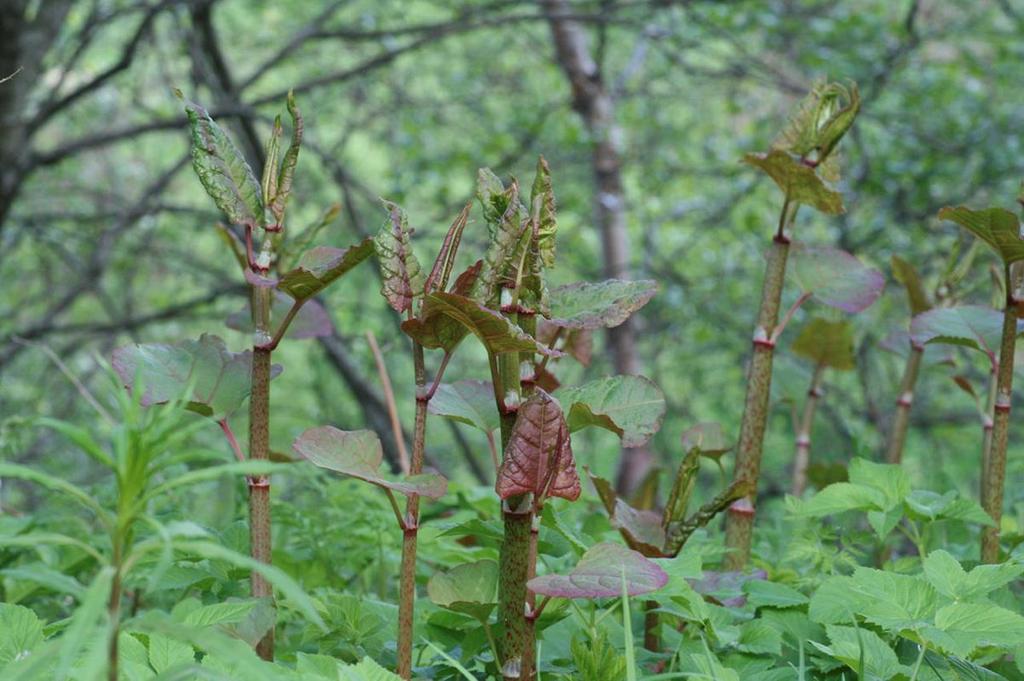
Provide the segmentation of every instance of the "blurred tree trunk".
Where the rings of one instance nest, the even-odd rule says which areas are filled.
[[[594,210],[596,222],[601,234],[604,275],[609,278],[629,279],[630,248],[626,220],[626,207],[622,179],[622,132],[615,119],[615,104],[598,65],[590,51],[585,31],[579,23],[568,18],[572,9],[565,0],[541,0],[542,9],[547,13],[558,63],[568,80],[572,90],[572,107],[583,119],[588,130],[592,147],[592,168],[594,179]],[[608,331],[608,342],[616,372],[620,374],[639,374],[639,365],[635,344],[635,327],[630,319],[621,325]],[[653,466],[653,456],[647,447],[624,449],[616,480],[618,491],[628,494],[638,487]]]

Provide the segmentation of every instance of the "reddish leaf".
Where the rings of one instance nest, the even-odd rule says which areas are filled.
[[[382,279],[381,293],[396,312],[403,313],[411,308],[415,297],[423,293],[424,280],[419,262],[412,250],[410,242],[411,231],[404,211],[394,203],[384,202],[390,217],[373,241],[380,264]]]
[[[545,392],[539,390],[521,405],[497,477],[496,490],[500,498],[504,499],[521,494],[532,493],[537,504],[547,497],[559,497],[570,500],[578,499],[581,491],[580,482],[573,457],[567,424],[558,402]]]
[[[428,293],[438,290],[444,290],[449,279],[461,240],[463,231],[467,223],[470,210],[472,206],[472,201],[466,205],[450,227],[430,273],[426,281],[424,291]]]
[[[844,251],[830,247],[793,244],[790,271],[793,278],[803,291],[825,305],[850,313],[857,313],[872,305],[881,294],[885,284],[884,276],[878,271],[865,265],[854,256]]]
[[[663,551],[666,537],[662,521],[662,514],[653,511],[637,509],[618,497],[612,485],[606,480],[587,471],[591,480],[606,511],[613,526],[620,530],[621,535],[631,549],[638,551],[648,557],[661,557],[665,555]]]
[[[359,264],[373,253],[373,241],[368,238],[355,245],[345,249],[341,249],[323,246],[314,248],[302,254],[295,268],[282,275],[278,288],[297,300],[306,300],[314,296]]]
[[[652,592],[664,586],[668,580],[668,576],[661,567],[636,552],[618,544],[610,543],[601,543],[588,550],[568,575],[545,575],[529,580],[528,589],[541,596],[577,599],[617,598],[623,594],[623,587],[630,597]]]

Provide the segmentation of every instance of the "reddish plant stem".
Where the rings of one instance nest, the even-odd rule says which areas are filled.
[[[251,459],[255,461],[268,461],[270,453],[269,432],[269,388],[271,368],[271,350],[257,347],[253,349],[252,368],[252,389],[250,399],[249,447]],[[270,502],[270,482],[268,476],[254,476],[249,483],[250,547],[251,556],[256,560],[268,564],[272,563],[272,548]],[[273,598],[273,588],[262,575],[254,571],[251,574],[251,593],[254,598]],[[272,661],[274,654],[274,627],[257,643],[256,651],[262,659]]]
[[[242,451],[237,439],[226,418],[219,421],[218,422],[236,458],[239,462],[243,462],[247,459]]]
[[[912,343],[899,389],[899,395],[896,402],[896,409],[886,448],[886,462],[890,464],[899,464],[901,460],[909,425],[909,421],[915,388],[924,351],[923,346]]]
[[[821,382],[825,367],[819,363],[814,370],[803,413],[796,436],[792,490],[792,494],[797,497],[801,497],[806,487],[810,455],[811,435],[816,408],[822,394]]]
[[[372,331],[367,330],[365,334],[376,364],[383,391],[392,430],[399,456],[399,464],[403,474],[410,475],[410,461],[398,415],[392,384],[380,348]]]
[[[993,353],[991,357],[991,367],[986,394],[986,401],[983,408],[979,400],[979,413],[983,431],[979,498],[983,500],[988,484],[989,466],[994,424],[994,413],[998,368],[998,361]]]

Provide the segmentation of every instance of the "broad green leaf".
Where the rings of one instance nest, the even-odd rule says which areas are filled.
[[[913,265],[898,256],[892,255],[891,264],[894,277],[906,290],[912,315],[918,315],[932,308],[928,295],[925,291],[920,275]]]
[[[826,579],[811,596],[808,611],[808,615],[813,622],[824,624],[839,624],[852,622],[855,618],[857,610],[861,604],[859,600],[851,597],[853,590],[853,578],[848,576],[833,576]]]
[[[791,248],[790,264],[787,270],[801,290],[823,304],[852,314],[862,311],[873,304],[881,294],[885,284],[884,276],[878,271],[865,265],[853,255],[838,249],[822,246],[806,246],[795,243]]]
[[[755,619],[744,623],[740,627],[739,638],[737,642],[737,648],[743,652],[759,655],[781,655],[782,635],[770,625],[760,620]]]
[[[635,596],[658,590],[667,582],[668,576],[657,564],[638,553],[618,544],[610,543],[601,543],[588,550],[568,575],[546,575],[534,578],[528,584],[529,589],[538,595],[573,599],[582,598],[594,599],[619,597],[623,592],[623,578],[628,596]]]
[[[412,308],[414,299],[422,295],[425,282],[421,266],[412,249],[410,240],[411,232],[405,212],[396,204],[385,201],[384,206],[390,216],[372,242],[380,263],[382,282],[381,293],[395,311],[401,314]]]
[[[746,153],[742,161],[765,172],[777,185],[788,201],[808,205],[826,214],[839,214],[844,212],[842,197],[840,193],[836,191],[809,165],[801,161],[799,157],[782,149],[777,148],[765,153]]]
[[[910,493],[905,500],[905,506],[912,515],[929,520],[940,520],[944,519],[957,520],[989,526],[994,526],[991,518],[978,503],[970,499],[959,497],[956,492],[952,490],[942,495],[934,492],[923,490],[915,490]]]
[[[16,659],[25,657],[31,654],[32,650],[43,642],[43,625],[34,612],[24,607],[7,603],[0,603],[0,665],[4,665]]]
[[[112,365],[124,385],[131,390],[138,380],[145,390],[141,400],[143,406],[166,403],[185,396],[186,391],[190,389],[188,408],[200,414],[219,420],[236,411],[248,397],[251,389],[252,351],[235,353],[228,350],[223,340],[214,335],[204,334],[197,340],[185,341],[175,345],[159,344],[136,344],[124,346],[114,351]],[[282,367],[275,365],[270,372],[272,378],[280,373]]]
[[[681,441],[683,451],[688,452],[694,449],[698,449],[701,456],[707,457],[717,461],[726,453],[732,449],[734,445],[725,436],[721,424],[717,422],[700,422],[691,427],[682,434]]]
[[[919,575],[906,575],[862,567],[855,570],[847,597],[856,604],[857,612],[868,621],[892,633],[899,633],[906,630],[919,630],[931,623],[939,600],[933,587]]]
[[[756,608],[764,607],[783,608],[795,607],[808,603],[809,599],[805,595],[788,585],[764,580],[750,580],[743,585],[743,590],[747,595],[747,602]]]
[[[339,669],[340,676],[338,677],[338,681],[401,681],[400,677],[382,667],[376,662],[367,656],[359,663]]]
[[[935,627],[947,636],[944,647],[950,652],[965,658],[978,647],[989,645],[1006,648],[1012,648],[1024,640],[1024,618],[1019,614],[990,603],[971,603],[957,602],[939,609],[935,616]]]
[[[435,604],[455,611],[465,613],[484,623],[498,602],[498,564],[492,560],[482,560],[457,566],[447,571],[435,573],[430,579],[427,586],[428,597]]]
[[[304,301],[315,296],[373,254],[374,250],[374,241],[369,237],[357,244],[345,249],[341,249],[323,246],[316,247],[302,254],[295,268],[282,275],[278,283],[278,289],[284,292],[297,301]]]
[[[787,499],[791,513],[797,517],[820,517],[848,511],[854,511],[883,510],[886,506],[887,502],[884,494],[879,490],[867,486],[841,482],[829,485],[809,499],[803,500],[792,498]]]
[[[428,409],[430,413],[441,416],[473,426],[489,434],[500,426],[500,418],[495,405],[493,387],[489,381],[465,380],[450,384],[441,384],[429,402]]]
[[[960,345],[982,351],[987,354],[996,352],[999,346],[1004,313],[988,307],[976,305],[963,305],[961,306],[934,309],[915,316],[911,324],[911,337],[914,343],[921,345],[929,343],[940,343]]]
[[[1024,260],[1024,240],[1021,236],[1021,226],[1016,214],[1001,208],[991,208],[980,210],[973,210],[963,206],[957,207],[945,207],[939,211],[938,217],[943,220],[949,220],[959,225],[990,245],[1007,264]]]
[[[195,658],[194,651],[191,645],[160,634],[149,634],[148,662],[157,673],[161,673],[168,669],[178,665],[194,662]]]
[[[581,329],[611,328],[622,324],[631,314],[645,305],[657,292],[657,283],[649,280],[631,281],[612,279],[597,283],[580,282],[555,288],[549,293],[550,323],[562,328]]]
[[[206,627],[220,624],[241,622],[255,608],[259,601],[254,599],[226,601],[204,605],[190,612],[184,619],[184,623],[190,626],[201,627]]]
[[[944,550],[935,550],[928,554],[923,563],[924,574],[928,581],[939,593],[954,600],[967,601],[978,599],[1018,579],[1024,572],[1024,565],[1013,562],[990,565],[980,565],[967,572],[953,556]]]
[[[545,498],[558,497],[572,501],[579,497],[581,489],[565,418],[559,405],[550,395],[539,389],[521,405],[498,471],[495,488],[501,500],[527,493],[534,495],[534,503],[539,506]]]
[[[853,325],[847,320],[832,321],[815,317],[805,325],[793,343],[792,350],[795,354],[809,360],[816,365],[838,370],[853,370],[855,366],[855,355],[853,345]]]
[[[187,101],[184,106],[191,128],[193,167],[206,191],[214,200],[218,207],[233,223],[255,227],[264,225],[264,209],[261,198],[261,189],[250,167],[228,136],[212,119],[203,107]]]
[[[420,474],[400,480],[392,480],[384,476],[379,469],[383,460],[383,453],[380,441],[376,433],[367,430],[343,431],[331,426],[324,426],[307,430],[293,442],[294,451],[317,466],[338,472],[407,495],[417,495],[438,499],[446,493],[447,481],[439,474]]]
[[[849,481],[854,484],[872,487],[879,490],[884,494],[886,501],[883,510],[902,504],[911,491],[909,477],[905,470],[898,465],[876,463],[862,458],[854,458],[848,467]]]
[[[570,430],[574,432],[586,426],[595,426],[607,429],[619,435],[625,447],[634,447],[643,445],[659,430],[665,410],[664,397],[659,388],[650,380],[641,376],[623,375],[594,380],[576,387],[562,388],[555,392],[555,396],[567,411],[567,419]]]
[[[855,671],[859,670],[862,659],[864,675],[859,681],[885,681],[909,670],[900,664],[896,654],[884,640],[871,630],[837,625],[827,625],[826,629],[830,643],[829,647],[814,643],[818,649],[840,661]]]

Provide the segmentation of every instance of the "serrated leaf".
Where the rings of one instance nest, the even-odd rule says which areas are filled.
[[[980,210],[973,210],[964,206],[957,207],[945,207],[939,211],[938,217],[943,220],[949,220],[959,225],[990,245],[1006,264],[1024,260],[1024,240],[1021,235],[1021,226],[1016,214],[1001,208],[991,208]]]
[[[16,659],[29,655],[34,648],[43,642],[43,624],[32,610],[21,606],[7,603],[0,603],[0,665],[5,665]]]
[[[917,315],[932,308],[928,295],[925,291],[920,275],[914,266],[898,256],[892,255],[891,264],[894,277],[906,290],[912,315]]]
[[[393,203],[385,201],[384,206],[390,216],[373,240],[374,248],[380,263],[382,282],[381,293],[395,311],[401,314],[412,308],[414,298],[423,294],[424,278],[419,262],[412,249],[410,239],[411,235],[406,214],[400,207]]]
[[[894,651],[884,640],[871,630],[837,625],[827,625],[826,629],[830,643],[828,646],[815,645],[823,652],[842,662],[854,671],[860,670],[862,662],[864,675],[860,681],[886,681],[897,675],[908,671],[899,661]]]
[[[459,612],[465,613],[482,622],[486,622],[498,601],[498,564],[492,560],[482,560],[457,566],[445,572],[435,573],[428,582],[427,591],[429,599],[437,605]]]
[[[960,656],[965,657],[979,647],[987,645],[1007,648],[1018,645],[1024,638],[1024,618],[1019,614],[990,603],[971,603],[957,602],[939,609],[935,616],[935,627],[947,635],[944,646],[948,651]]]
[[[797,355],[809,360],[816,365],[844,371],[855,369],[855,355],[853,345],[853,326],[849,321],[843,320],[833,321],[815,317],[802,328],[792,346],[792,351]]]
[[[924,574],[929,582],[940,594],[955,600],[968,601],[981,598],[1019,578],[1024,572],[1024,566],[1013,562],[991,565],[980,565],[967,572],[953,556],[944,550],[934,550],[923,561]]]
[[[255,608],[259,601],[252,599],[243,600],[227,601],[204,605],[190,612],[184,619],[185,624],[196,627],[205,627],[240,622]]]
[[[883,493],[879,490],[862,485],[841,482],[830,485],[818,492],[808,500],[790,499],[790,513],[797,517],[821,517],[847,511],[854,511],[883,510],[886,506],[886,499]]]
[[[192,646],[188,644],[160,634],[153,633],[149,635],[148,662],[158,674],[177,665],[195,662],[195,655]]]
[[[185,341],[175,345],[159,344],[134,344],[119,348],[113,352],[112,364],[125,387],[132,389],[138,379],[145,390],[140,402],[144,406],[166,403],[183,397],[191,386],[188,409],[219,420],[226,417],[238,409],[250,394],[252,351],[237,353],[228,351],[223,340],[215,335],[204,334],[197,340]],[[272,378],[281,373],[281,367],[275,364],[271,371]]]
[[[625,447],[636,447],[645,444],[660,428],[665,411],[664,397],[659,388],[650,380],[641,376],[623,375],[594,380],[575,387],[560,388],[554,395],[567,408],[567,419],[570,431],[574,432],[586,426],[597,426],[611,431],[619,435]]]
[[[743,158],[744,162],[763,171],[773,180],[789,201],[809,205],[826,214],[839,214],[844,212],[842,197],[840,193],[836,191],[809,165],[802,162],[799,157],[782,149],[777,148],[765,153],[746,153]]]
[[[428,404],[428,412],[473,426],[486,433],[491,433],[500,426],[500,417],[495,406],[493,385],[488,381],[476,380],[464,380],[449,384],[441,383]]]
[[[992,519],[982,508],[978,503],[970,499],[959,497],[955,491],[950,491],[944,494],[940,494],[925,490],[913,490],[906,498],[904,502],[909,512],[916,517],[928,520],[938,520],[947,519],[980,524],[986,526],[994,526]]]
[[[322,246],[311,249],[302,254],[295,268],[283,274],[277,285],[279,289],[298,301],[304,301],[318,294],[335,281],[369,257],[374,251],[373,239],[367,238],[357,244],[345,249]]]
[[[988,353],[995,352],[999,345],[1003,321],[1003,312],[988,307],[976,305],[963,305],[954,307],[934,309],[915,316],[911,324],[911,338],[915,344],[942,343],[959,345]]]
[[[264,225],[264,210],[260,194],[261,190],[252,170],[232,141],[212,119],[204,108],[192,102],[185,102],[185,109],[191,128],[193,167],[206,191],[232,223],[256,227]]]
[[[737,641],[737,649],[743,652],[758,655],[781,655],[782,635],[770,625],[760,620],[752,620],[742,624],[740,628],[739,637]]]
[[[293,442],[293,451],[317,466],[341,473],[407,495],[421,495],[435,500],[445,495],[448,482],[438,474],[430,473],[411,476],[401,480],[392,480],[384,476],[379,469],[383,461],[383,453],[380,441],[376,433],[367,430],[345,431],[329,426],[308,429]]]
[[[612,328],[620,325],[634,312],[643,307],[657,292],[657,283],[650,280],[630,281],[611,279],[601,282],[579,282],[552,289],[549,294],[550,323],[563,328],[582,329]]]
[[[347,666],[339,669],[340,676],[338,677],[338,681],[401,681],[401,677],[393,673],[382,667],[369,657],[365,657],[363,660],[356,664]]]
[[[315,300],[308,300],[303,305],[290,323],[287,333],[288,338],[295,340],[307,339],[331,335],[334,329],[331,319],[324,307]],[[249,304],[246,304],[242,309],[230,315],[225,322],[229,328],[239,331],[252,333],[255,329]],[[272,308],[271,317],[272,321],[279,322],[284,319],[291,308],[293,303],[288,296],[280,292],[275,292]]]
[[[539,390],[521,405],[497,475],[496,490],[501,499],[528,493],[534,494],[535,503],[549,497],[559,497],[570,500],[578,499],[581,491],[580,482],[575,465],[566,421],[559,404],[544,391]]]
[[[624,577],[626,593],[631,597],[659,590],[668,580],[668,575],[655,563],[638,553],[618,544],[610,543],[601,543],[588,550],[568,575],[545,575],[529,580],[528,589],[541,596],[581,599],[614,598],[622,595]]]
[[[885,279],[881,272],[867,266],[854,256],[841,250],[823,246],[806,246],[795,243],[791,248],[790,265],[788,271],[802,291],[811,294],[814,299],[825,305],[850,313],[857,313],[872,305],[881,294],[885,284]]]
[[[877,463],[859,457],[853,459],[850,464],[848,470],[849,481],[854,484],[872,487],[882,492],[885,498],[883,509],[892,508],[902,503],[911,492],[909,475],[898,465]]]
[[[809,598],[789,585],[763,580],[753,580],[746,582],[743,586],[743,590],[747,595],[747,602],[754,607],[788,608],[800,606],[809,603]]]

